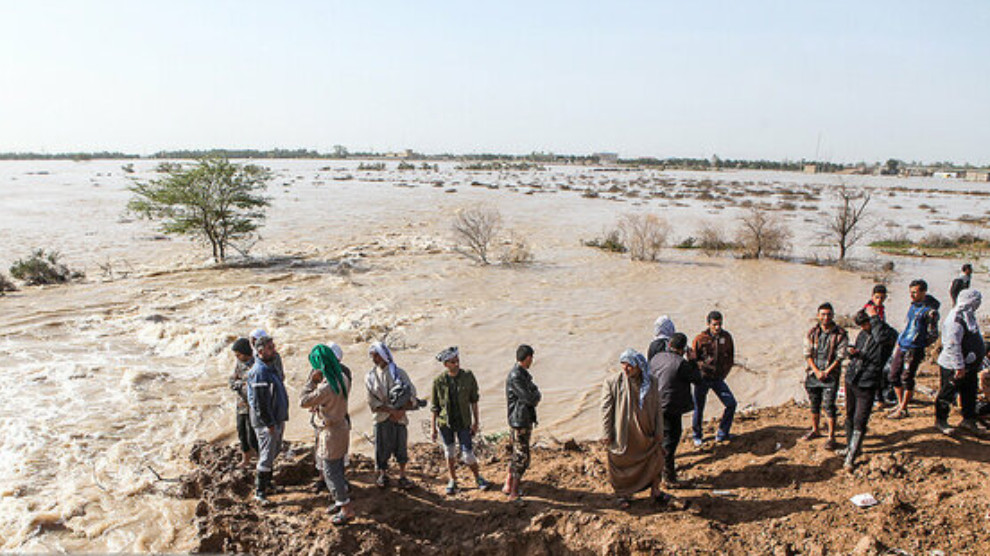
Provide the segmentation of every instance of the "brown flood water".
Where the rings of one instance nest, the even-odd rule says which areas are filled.
[[[315,343],[337,341],[345,350],[344,362],[362,379],[369,368],[367,344],[388,329],[398,364],[407,370],[423,396],[441,367],[432,356],[447,345],[460,345],[463,367],[474,370],[481,387],[481,416],[484,432],[505,430],[504,381],[518,343],[529,343],[536,349],[534,376],[544,393],[537,436],[592,438],[598,433],[597,394],[602,380],[626,346],[646,351],[655,317],[667,313],[690,338],[704,328],[704,316],[716,307],[725,314],[725,326],[736,338],[738,365],[728,380],[741,406],[776,404],[802,395],[800,344],[820,301],[831,300],[840,314],[854,312],[868,297],[873,281],[857,273],[777,261],[746,261],[667,249],[659,263],[639,263],[580,245],[624,212],[651,209],[669,219],[677,239],[691,234],[700,220],[722,221],[731,228],[738,212],[690,202],[681,207],[655,202],[587,199],[572,191],[556,191],[553,183],[601,183],[602,176],[571,168],[532,173],[388,172],[381,174],[319,170],[326,161],[272,161],[279,176],[270,190],[275,202],[255,256],[285,258],[265,268],[206,269],[202,248],[181,240],[157,241],[152,225],[122,216],[128,193],[119,162],[0,164],[0,190],[8,198],[0,210],[7,242],[0,255],[3,268],[33,245],[59,248],[70,265],[87,270],[88,280],[72,286],[28,289],[0,300],[0,364],[9,380],[0,387],[5,403],[0,415],[0,550],[166,551],[187,549],[193,540],[191,504],[168,497],[150,468],[168,478],[185,471],[187,447],[197,438],[234,440],[233,397],[225,383],[233,363],[228,344],[259,325],[273,334],[285,360],[291,403],[309,372],[306,355]],[[450,251],[449,221],[456,208],[481,201],[499,206],[507,227],[530,241],[536,262],[524,267],[479,266]],[[899,261],[891,283],[890,320],[899,327],[907,305],[906,282],[924,273],[941,299],[957,263]],[[368,452],[372,422],[360,389],[349,403],[354,421],[352,449]],[[815,242],[805,215],[789,215],[797,252],[810,253]],[[304,441],[311,436],[307,414],[293,406],[287,438]],[[800,174],[751,173],[737,179],[800,181]],[[129,275],[106,281],[98,265],[109,262]],[[962,213],[973,202],[946,196],[944,209]],[[412,415],[412,440],[421,441],[424,412]],[[469,186],[474,179],[504,185],[499,191]],[[899,226],[915,219],[931,224],[916,213],[898,214]],[[138,162],[139,176],[152,177],[153,162]],[[346,172],[362,179],[332,180]]]

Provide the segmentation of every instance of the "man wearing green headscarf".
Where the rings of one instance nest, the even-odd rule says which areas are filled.
[[[344,525],[354,517],[344,472],[344,458],[349,448],[350,426],[348,418],[348,395],[351,385],[350,378],[344,374],[338,358],[330,347],[321,344],[314,347],[309,355],[312,370],[300,396],[300,406],[315,409],[318,417],[314,422],[318,430],[316,456],[327,485],[335,500],[334,509],[340,510],[331,520],[334,525]]]

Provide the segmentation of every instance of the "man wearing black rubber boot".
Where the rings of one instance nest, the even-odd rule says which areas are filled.
[[[248,375],[248,400],[251,411],[251,422],[259,441],[259,454],[257,469],[255,499],[262,503],[267,503],[266,496],[271,487],[274,461],[281,449],[282,439],[285,423],[288,419],[288,397],[284,386],[272,364],[277,353],[272,338],[265,335],[257,340],[256,347],[258,355],[255,359],[255,363]]]
[[[880,386],[885,364],[892,352],[897,340],[897,331],[880,319],[875,307],[868,306],[855,315],[855,323],[862,328],[853,346],[848,349],[850,363],[846,375],[845,389],[846,393],[846,416],[845,427],[847,447],[837,452],[845,457],[844,468],[848,471],[853,471],[855,464],[855,459],[860,453],[877,390]]]

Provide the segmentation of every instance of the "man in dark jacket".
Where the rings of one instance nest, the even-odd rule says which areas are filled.
[[[725,380],[734,364],[734,345],[732,335],[722,328],[723,316],[719,311],[711,311],[707,317],[708,328],[694,338],[692,359],[696,361],[703,379],[694,387],[693,441],[696,446],[701,446],[703,442],[702,423],[708,391],[713,390],[723,405],[724,409],[716,436],[716,441],[727,441],[731,439],[730,431],[737,403]]]
[[[532,347],[524,344],[518,347],[516,353],[517,364],[510,370],[506,382],[506,393],[508,416],[508,423],[511,429],[512,454],[503,491],[512,500],[517,500],[520,496],[519,486],[523,475],[530,465],[530,444],[532,428],[537,424],[536,407],[541,400],[541,393],[535,384],[529,371],[532,364],[534,351]]]
[[[661,410],[663,415],[663,447],[665,451],[665,464],[662,477],[665,487],[676,488],[682,484],[677,479],[674,458],[683,431],[682,416],[694,409],[691,388],[691,384],[699,384],[702,378],[695,363],[684,358],[688,338],[683,333],[675,333],[671,338],[665,352],[659,352],[649,361],[649,371],[655,380],[659,393]]]
[[[855,314],[855,322],[861,329],[853,347],[848,348],[850,363],[846,373],[846,416],[845,427],[847,446],[839,455],[845,455],[844,467],[849,471],[853,469],[865,435],[877,389],[881,384],[885,364],[892,352],[897,339],[897,332],[880,318],[875,308],[869,306]]]
[[[272,364],[277,353],[272,337],[264,336],[258,339],[255,346],[258,355],[255,359],[255,363],[248,375],[248,400],[250,408],[251,423],[259,442],[255,499],[263,503],[267,502],[266,495],[271,486],[274,462],[281,448],[285,422],[288,420],[288,397],[284,386]]]

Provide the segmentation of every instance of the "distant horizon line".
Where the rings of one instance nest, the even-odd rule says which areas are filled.
[[[902,166],[925,167],[941,167],[959,169],[982,169],[990,165],[950,161],[909,161],[893,158],[869,161],[865,160],[837,162],[804,158],[796,159],[786,158],[723,158],[715,154],[709,157],[671,156],[639,156],[623,158],[617,152],[601,151],[585,154],[534,151],[524,154],[489,152],[456,152],[423,153],[410,148],[399,151],[352,151],[342,146],[335,146],[333,152],[321,152],[315,149],[301,148],[290,149],[286,148],[259,149],[239,148],[169,149],[143,154],[109,150],[91,151],[65,151],[52,153],[33,151],[0,151],[0,161],[61,160],[129,160],[194,159],[212,156],[220,156],[231,159],[300,159],[329,160],[366,159],[444,161],[442,160],[524,161],[550,163],[587,163],[604,159],[619,163],[634,164],[663,163],[696,165],[700,163],[716,167],[726,164],[759,164],[789,166],[811,164],[845,168],[881,166],[893,160]]]

